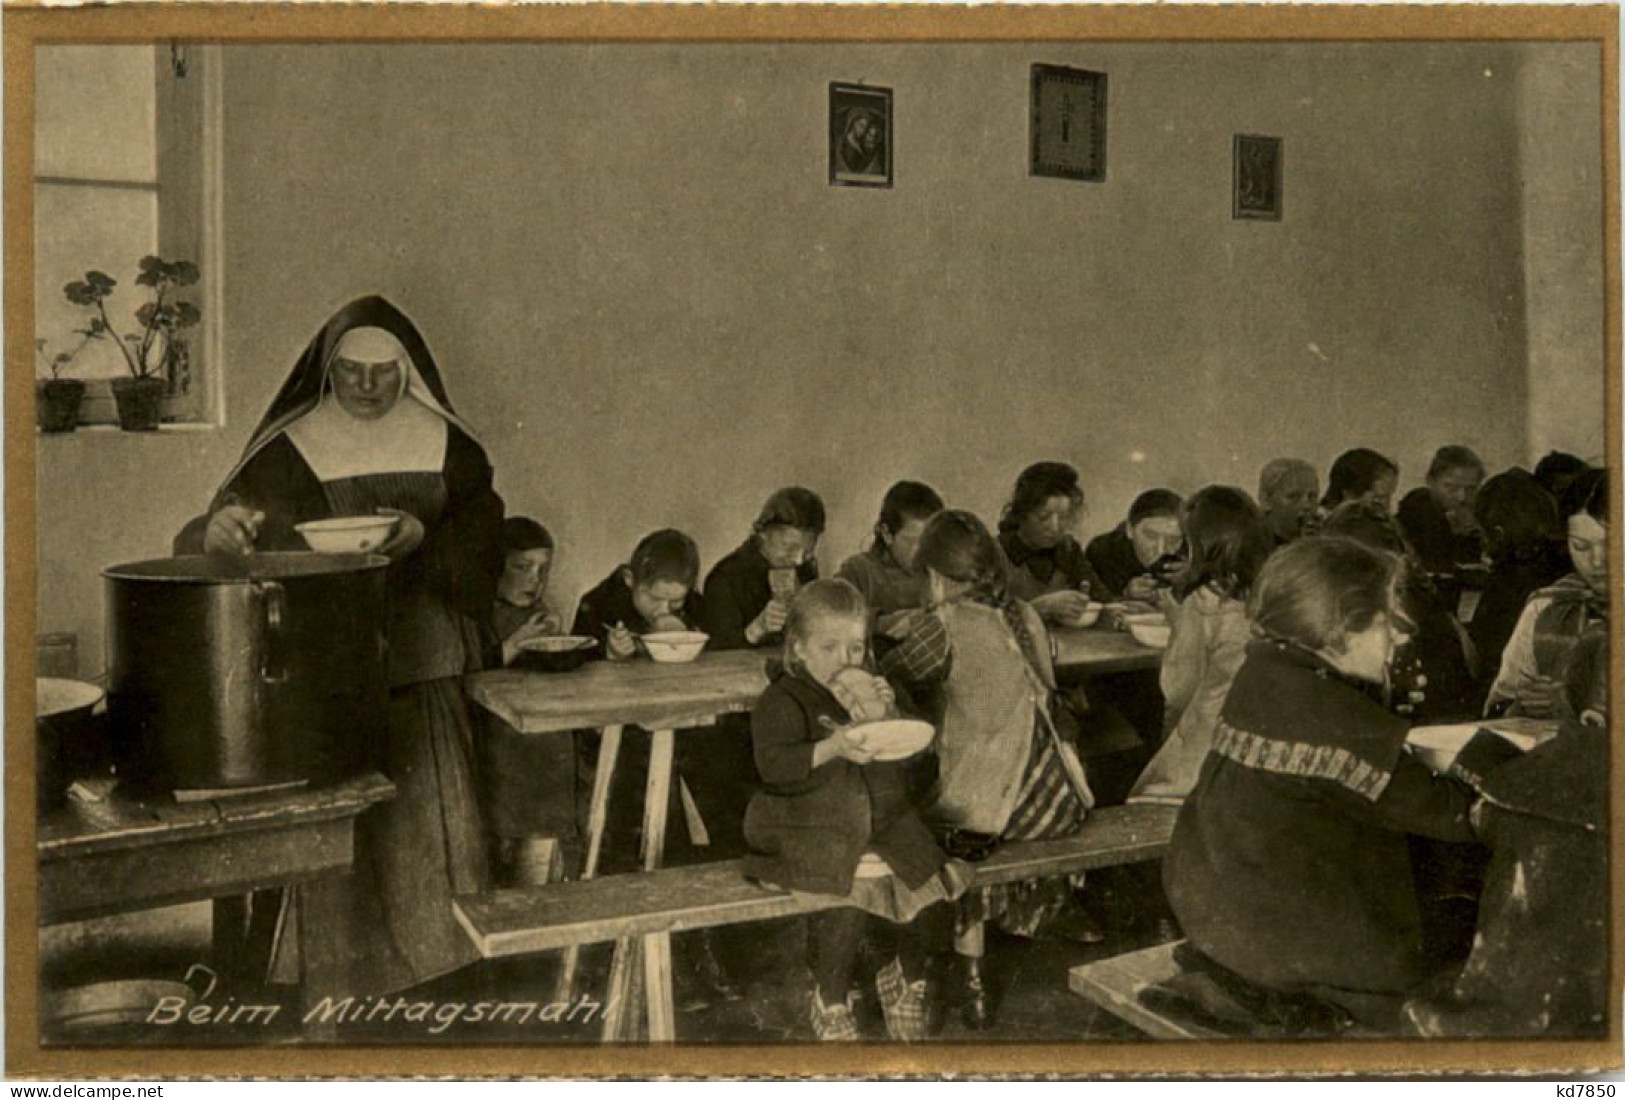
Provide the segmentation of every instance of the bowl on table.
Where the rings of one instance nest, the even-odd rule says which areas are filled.
[[[594,640],[590,637],[574,635],[548,635],[530,638],[517,644],[520,650],[526,652],[553,654],[564,653],[590,648],[594,645]]]
[[[1070,618],[1064,625],[1074,628],[1086,628],[1094,626],[1102,614],[1105,608],[1103,603],[1091,601],[1082,612]]]
[[[325,553],[368,553],[384,542],[396,525],[399,517],[388,515],[359,515],[296,523],[295,528],[314,551]]]
[[[549,635],[530,638],[517,644],[521,655],[515,662],[515,666],[525,670],[547,672],[568,672],[579,668],[591,658],[596,644],[594,638],[575,635]]]
[[[1169,645],[1171,638],[1171,627],[1163,616],[1142,618],[1138,618],[1128,621],[1128,629],[1134,640],[1140,644],[1151,648],[1164,649]]]
[[[694,661],[706,646],[709,637],[706,633],[687,631],[672,631],[668,632],[654,632],[642,635],[641,640],[651,659],[661,663],[684,663]]]
[[[930,744],[935,732],[934,726],[926,722],[908,719],[892,719],[861,724],[851,728],[849,735],[859,739],[863,746],[874,752],[874,761],[879,762],[902,760],[920,753]]]

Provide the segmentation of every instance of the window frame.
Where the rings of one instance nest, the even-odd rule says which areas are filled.
[[[162,400],[161,427],[218,427],[224,424],[221,376],[222,242],[221,238],[222,154],[222,77],[219,46],[154,42],[155,118],[155,182],[34,175],[34,188],[71,186],[156,192],[158,253],[169,259],[191,259],[199,265],[201,280],[187,295],[198,302],[203,318],[188,338],[189,375]],[[116,426],[118,418],[109,379],[87,379],[79,420],[80,427]],[[125,284],[134,276],[132,271],[114,270],[108,272]],[[132,265],[139,257],[119,258],[120,264]]]

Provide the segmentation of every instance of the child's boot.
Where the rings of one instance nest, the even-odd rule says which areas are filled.
[[[963,978],[960,990],[961,998],[961,1021],[967,1029],[978,1031],[991,1027],[993,1022],[993,1009],[991,992],[983,974],[982,956],[960,956],[960,970]]]
[[[838,1001],[832,1005],[825,1005],[816,986],[810,996],[810,1016],[813,1033],[819,1041],[853,1042],[859,1040],[859,1035],[849,999]]]
[[[894,959],[876,974],[876,984],[888,1034],[894,1040],[902,1042],[921,1042],[927,1037],[929,1017],[929,984],[924,978],[909,982],[899,959]]]

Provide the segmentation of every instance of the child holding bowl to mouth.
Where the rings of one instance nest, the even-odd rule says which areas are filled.
[[[825,528],[825,507],[819,496],[809,489],[794,486],[778,489],[764,503],[745,542],[713,566],[704,583],[702,619],[710,651],[780,647],[794,591],[817,579],[816,546]],[[710,832],[711,851],[715,858],[733,858],[745,855],[744,816],[759,779],[753,756],[749,718],[743,715],[726,715],[704,735],[704,749],[687,779]],[[755,957],[745,948],[724,954],[741,959]],[[729,930],[720,930],[725,940]]]
[[[1180,522],[1182,501],[1179,495],[1168,489],[1158,488],[1142,492],[1132,503],[1124,523],[1090,541],[1086,553],[1089,562],[1104,583],[1103,597],[1116,596],[1153,605],[1159,603],[1159,594],[1167,590],[1169,579],[1181,566],[1185,541]]]
[[[837,579],[811,582],[792,600],[785,625],[783,660],[770,666],[770,683],[750,715],[754,754],[765,788],[750,801],[744,826],[750,846],[745,873],[756,880],[794,890],[847,897],[853,905],[808,917],[809,966],[815,978],[809,1013],[814,1034],[822,1041],[851,1041],[859,1038],[851,1007],[851,981],[861,939],[874,914],[890,924],[889,961],[875,977],[888,1037],[900,1042],[924,1039],[927,1031],[927,962],[933,950],[946,950],[952,925],[951,899],[963,892],[970,872],[940,849],[909,799],[903,762],[877,761],[854,720],[896,714],[894,689],[863,669],[868,655],[869,609],[856,587]]]
[[[705,580],[705,628],[713,650],[776,646],[782,642],[782,630],[795,589],[818,578],[815,550],[825,527],[825,505],[816,493],[801,487],[787,487],[774,492],[764,504],[745,542],[715,565]]]

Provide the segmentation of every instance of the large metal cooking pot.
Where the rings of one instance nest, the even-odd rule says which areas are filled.
[[[154,785],[187,790],[262,786],[302,779],[321,781],[353,773],[382,741],[388,696],[385,666],[385,558],[371,554],[260,553],[241,558],[222,555],[189,556],[116,565],[104,571],[110,667],[109,712],[124,772]]]

